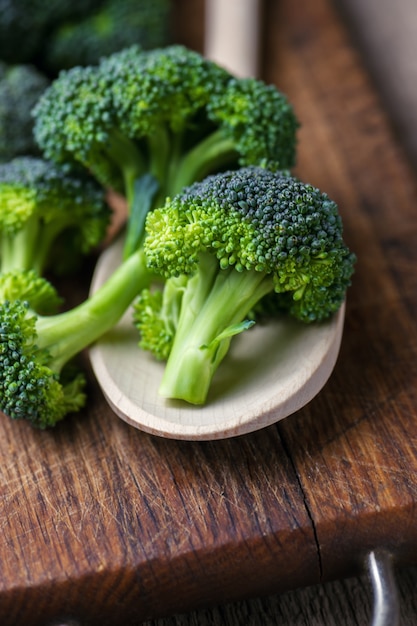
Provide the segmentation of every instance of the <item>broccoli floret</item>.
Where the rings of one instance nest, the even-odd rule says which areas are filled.
[[[0,409],[12,419],[27,419],[34,426],[42,429],[54,425],[66,415],[79,410],[84,406],[86,397],[84,391],[86,381],[82,372],[67,383],[61,382],[58,374],[48,366],[48,352],[37,347],[36,317],[28,314],[27,304],[18,300],[11,303],[7,302],[0,305]]]
[[[81,256],[89,252],[103,240],[109,223],[110,210],[105,201],[104,191],[100,185],[84,171],[80,173],[68,173],[54,163],[35,157],[18,157],[0,165],[0,270],[5,273],[14,270],[35,270],[40,277],[48,270],[55,270],[61,256],[68,257],[68,249],[64,246],[65,254],[60,251],[60,240],[65,236],[65,240],[71,244],[71,258]]]
[[[144,289],[133,304],[133,322],[140,332],[140,340],[139,344],[141,348],[150,352],[160,361],[166,361],[169,355],[178,324],[181,309],[183,293],[188,280],[187,276],[183,274],[177,277],[172,277],[166,281],[163,290],[159,287]]]
[[[161,395],[197,404],[204,403],[214,374],[228,350],[232,337],[253,325],[251,313],[262,299],[273,293],[284,296],[289,313],[303,322],[320,322],[339,309],[349,285],[355,258],[342,240],[342,222],[336,204],[318,189],[285,173],[250,166],[239,170],[216,174],[192,185],[148,215],[146,224],[147,232],[144,247],[149,267],[166,278],[165,289],[182,275],[189,277],[183,289],[180,311],[172,322],[176,331],[166,335],[168,356],[160,389]],[[163,297],[145,297],[148,308],[156,307],[154,316],[149,309],[146,316],[141,316],[143,301],[135,309],[135,322],[150,344],[154,330],[157,357],[163,354],[160,344],[164,337],[157,322]]]
[[[33,135],[33,119],[31,113],[32,109],[43,92],[49,86],[50,80],[32,65],[10,65],[0,62],[0,162],[4,162],[21,155],[38,154],[39,150]]]
[[[138,44],[144,49],[156,48],[167,44],[169,37],[169,21],[171,6],[170,0],[107,0],[97,10],[82,21],[74,21],[63,23],[51,37],[45,54],[47,66],[55,71],[62,69],[68,69],[77,65],[87,66],[97,64],[101,58],[134,44]]]
[[[56,313],[59,307],[62,303],[62,299],[59,295],[55,287],[45,278],[38,275],[36,271],[32,270],[22,271],[15,270],[4,273],[0,273],[0,302],[8,301],[21,300],[27,301],[31,308],[38,313],[46,315]]]
[[[144,213],[193,182],[223,169],[270,162],[281,168],[290,168],[294,164],[297,122],[294,112],[286,97],[274,87],[254,79],[237,79],[224,69],[183,46],[176,45],[143,52],[136,45],[104,58],[98,66],[77,67],[62,73],[43,95],[35,108],[35,137],[48,159],[63,163],[73,161],[82,163],[103,185],[112,187],[124,194],[128,202],[130,218],[127,234],[126,256],[135,248],[143,233]],[[148,184],[151,177],[155,185]]]
[[[104,285],[86,300],[70,310],[52,315],[42,316],[30,309],[28,303],[21,300],[0,303],[0,410],[13,419],[27,419],[34,427],[43,428],[53,426],[68,414],[81,409],[86,403],[85,378],[83,372],[72,373],[73,361],[77,355],[113,327],[125,312],[139,292],[149,284],[143,251],[133,254],[114,272]]]

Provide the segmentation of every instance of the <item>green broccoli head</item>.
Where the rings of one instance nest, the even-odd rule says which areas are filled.
[[[110,91],[111,83],[99,76],[96,67],[75,67],[67,71],[63,71],[44,93],[34,109],[34,136],[46,159],[63,165],[84,165],[88,170],[90,162],[94,163],[94,174],[101,180],[107,176],[108,182],[112,182],[113,170],[118,177],[117,163],[113,164],[110,159],[105,158],[105,148],[109,140],[109,132],[115,125],[115,113],[113,109]],[[101,167],[105,167],[105,173],[101,173]]]
[[[171,350],[180,315],[183,295],[188,279],[185,274],[178,277],[172,277],[164,283],[164,288],[154,286],[143,290],[133,304],[133,322],[140,334],[139,346],[143,349],[152,353],[159,361],[166,361]]]
[[[8,301],[21,300],[26,301],[32,310],[44,315],[56,313],[63,300],[57,292],[56,288],[46,279],[40,276],[33,270],[21,271],[15,270],[12,271],[0,273],[0,302]]]
[[[243,166],[254,165],[259,165],[264,161],[274,163],[277,169],[290,168],[296,163],[296,145],[295,138],[299,123],[287,98],[273,86],[252,78],[231,79],[228,83],[227,88],[211,99],[209,106],[209,116],[235,146],[239,165]]]
[[[209,252],[215,256],[221,269],[232,267],[238,272],[247,271],[261,272],[269,276],[277,293],[290,293],[296,304],[292,312],[305,321],[323,320],[340,307],[350,280],[354,258],[343,241],[342,224],[337,205],[318,189],[282,172],[275,172],[259,167],[248,167],[207,177],[204,181],[192,185],[149,215],[147,221],[148,234],[145,245],[149,266],[166,277],[195,273],[198,269],[202,252]],[[323,301],[323,288],[327,294]],[[331,288],[331,298],[326,291]]]
[[[39,429],[52,426],[70,413],[80,410],[85,404],[85,377],[74,365],[76,357],[115,325],[126,311],[134,299],[150,282],[151,276],[146,267],[143,251],[138,251],[118,267],[103,285],[84,301],[72,308],[56,314],[40,315],[29,306],[29,302],[18,299],[0,303],[0,410],[13,419],[26,419]]]
[[[174,45],[147,51],[133,46],[102,59],[97,66],[78,67],[62,73],[43,95],[34,110],[36,139],[47,158],[60,162],[80,162],[104,185],[115,188],[126,196],[131,213],[135,211],[135,201],[144,176],[153,175],[159,187],[145,204],[151,209],[183,188],[211,173],[239,167],[241,163],[258,165],[267,162],[283,169],[294,165],[297,121],[289,101],[275,88],[254,80],[237,79],[224,69],[196,52],[179,45]]]
[[[31,112],[37,101],[50,83],[48,78],[32,65],[10,65],[0,62],[0,162],[5,162],[21,155],[38,154],[39,150],[33,135],[33,120]]]
[[[69,173],[52,162],[36,157],[18,157],[6,163],[0,164],[0,246],[2,271],[35,269],[40,275],[56,261],[56,243],[63,234],[71,242],[73,255],[79,256],[87,253],[102,241],[106,233],[110,217],[110,211],[105,199],[103,190],[95,181],[84,172]]]
[[[231,338],[253,325],[252,315],[261,301],[272,294],[279,299],[276,312],[287,311],[302,322],[318,322],[327,318],[341,306],[351,279],[355,258],[343,241],[341,219],[336,205],[325,193],[283,172],[249,166],[238,170],[219,173],[194,184],[148,215],[146,224],[147,232],[144,247],[149,268],[166,278],[165,287],[182,275],[189,277],[183,289],[180,312],[175,325],[175,334],[169,338],[166,348],[169,354],[160,391],[163,396],[181,399],[197,404],[205,402],[212,377],[228,350]],[[146,318],[140,314],[142,305],[139,299],[134,320],[140,332],[148,338],[157,327],[148,309]],[[146,301],[149,310],[156,303],[154,318],[158,318],[162,298]]]
[[[52,370],[48,362],[48,353],[37,346],[36,316],[31,314],[27,303],[20,301],[6,302],[0,304],[0,410],[12,419],[26,419],[35,427],[43,429],[54,425],[70,412],[77,411],[85,405],[85,377],[80,373],[68,383],[64,377],[60,380],[60,373]]]
[[[147,138],[152,139],[151,134],[159,128],[164,131],[169,130],[175,133],[183,132],[189,129],[195,130],[196,115],[204,112],[212,95],[224,89],[231,76],[226,70],[194,51],[180,45],[172,45],[166,47],[145,51],[137,46],[132,46],[101,60],[99,69],[104,75],[112,77],[114,103],[118,113],[120,128],[132,138],[142,139]],[[204,118],[197,120],[201,123]]]
[[[66,69],[79,65],[96,65],[102,58],[129,46],[138,44],[144,49],[155,48],[167,44],[169,36],[169,21],[171,5],[169,0],[106,0],[97,9],[82,20],[72,20],[68,22],[64,22],[52,33],[45,52],[46,62],[49,68],[53,70]]]
[[[80,162],[91,170],[103,184],[112,186],[129,196],[134,178],[152,169],[153,160],[160,162],[168,148],[169,139],[166,135],[168,130],[181,131],[189,124],[195,129],[195,115],[206,106],[212,90],[224,85],[229,75],[215,64],[206,60],[198,54],[179,45],[145,52],[138,46],[132,46],[102,59],[98,66],[76,67],[61,73],[44,95],[35,109],[35,138],[47,157],[58,162]],[[160,141],[152,152],[152,144],[156,141],[155,136]]]

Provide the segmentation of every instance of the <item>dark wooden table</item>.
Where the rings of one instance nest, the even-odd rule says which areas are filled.
[[[132,625],[161,616],[332,581],[362,573],[365,555],[379,546],[391,551],[398,567],[417,564],[417,392],[417,271],[416,185],[414,175],[346,29],[328,0],[266,1],[263,77],[288,94],[301,121],[297,175],[325,190],[338,203],[344,220],[346,240],[359,258],[348,300],[345,331],[337,367],[324,389],[307,407],[276,425],[244,437],[218,442],[179,442],[148,436],[119,421],[108,407],[91,375],[89,409],[49,432],[36,432],[24,423],[0,419],[0,523],[0,623],[4,626],[42,626],[70,615],[86,625]],[[176,22],[183,42],[200,49],[202,30],[202,0],[177,1]]]

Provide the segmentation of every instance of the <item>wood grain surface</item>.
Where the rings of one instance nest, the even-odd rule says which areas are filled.
[[[277,44],[269,49],[267,79],[278,83],[293,101],[302,123],[298,170],[300,176],[325,189],[338,203],[344,219],[346,239],[359,256],[356,271],[348,298],[344,338],[337,367],[323,394],[305,410],[278,426],[280,435],[291,455],[315,526],[323,578],[328,579],[352,570],[367,550],[379,544],[389,546],[400,559],[416,559],[416,433],[417,381],[416,339],[417,233],[415,177],[394,137],[380,102],[349,41],[326,2],[304,3],[302,8],[290,2],[270,3],[270,23],[287,24]]]
[[[115,417],[90,373],[90,399],[88,409],[49,432],[35,432],[26,423],[0,419],[0,446],[0,623],[4,626],[39,626],[73,617],[81,624],[127,626],[199,607],[289,590],[360,573],[367,550],[384,546],[393,552],[398,566],[417,563],[416,485],[417,407],[416,399],[417,347],[415,318],[417,297],[415,179],[379,100],[344,27],[328,0],[265,2],[264,77],[288,94],[302,123],[297,171],[300,177],[323,188],[338,203],[344,220],[346,239],[359,258],[347,305],[344,337],[336,369],[322,392],[306,407],[284,421],[253,434],[218,442],[176,442],[141,433]],[[203,0],[177,1],[175,20],[183,41],[198,50],[201,45]],[[81,284],[65,285],[71,300],[87,293],[88,267]]]

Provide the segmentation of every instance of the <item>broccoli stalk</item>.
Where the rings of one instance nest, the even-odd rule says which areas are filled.
[[[168,355],[159,391],[162,396],[200,405],[206,401],[213,376],[228,351],[232,337],[252,327],[255,308],[265,298],[275,295],[280,302],[275,311],[286,309],[288,313],[303,322],[317,322],[327,318],[340,307],[349,284],[355,258],[343,242],[341,221],[336,204],[317,189],[283,173],[252,166],[211,176],[191,186],[148,215],[146,224],[147,232],[144,246],[148,266],[165,278],[164,290],[181,275],[190,277],[181,286],[182,293],[180,310],[171,321],[176,331],[164,334],[160,329],[167,326],[167,309],[162,320],[160,306],[164,296],[150,298],[146,289],[135,304],[134,320],[141,334],[146,336],[147,343],[144,347],[152,350],[159,358],[164,352]]]
[[[72,374],[70,368],[73,358],[113,327],[125,312],[138,293],[150,283],[143,250],[133,254],[115,270],[107,282],[85,301],[72,309],[54,315],[42,316],[29,309],[28,303],[21,300],[7,301],[0,305],[0,409],[12,419],[26,419],[34,426],[42,429],[56,424],[69,413],[79,410],[84,406],[86,399],[84,391],[85,379],[83,373]]]
[[[226,167],[230,169],[267,162],[278,168],[289,168],[294,164],[297,120],[287,98],[274,87],[254,79],[237,79],[224,69],[191,50],[177,45],[145,52],[134,46],[104,58],[97,66],[78,67],[62,73],[44,93],[34,110],[36,139],[47,158],[63,163],[71,162],[82,163],[105,187],[111,187],[124,194],[128,201],[129,214],[150,211],[191,183]],[[137,241],[143,240],[143,229],[138,231],[138,224],[143,224],[144,219],[129,219],[128,228],[136,231],[127,241],[125,256],[131,253]],[[156,186],[149,185],[149,176],[155,179]],[[141,202],[135,202],[136,194],[141,193]]]
[[[159,390],[160,396],[184,399],[195,404],[201,404],[205,402],[210,384],[215,372],[228,351],[232,337],[250,328],[255,322],[247,317],[257,302],[274,288],[271,278],[253,270],[243,273],[229,268],[219,272],[217,259],[203,252],[196,272],[190,279],[182,299],[181,310],[173,337],[172,348],[167,361]],[[193,371],[192,377],[186,374]],[[178,376],[178,370],[183,374]]]

